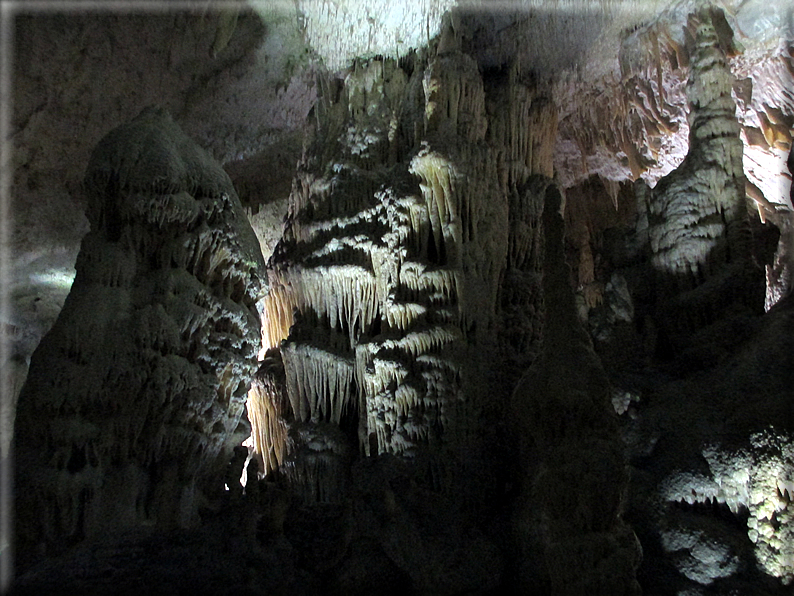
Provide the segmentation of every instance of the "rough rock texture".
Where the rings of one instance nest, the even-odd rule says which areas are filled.
[[[488,364],[461,367],[472,356],[496,345],[500,306],[498,279],[507,274],[530,286],[539,264],[536,194],[529,191],[531,173],[551,174],[551,149],[555,124],[553,107],[509,68],[481,77],[473,60],[458,49],[451,29],[430,61],[416,54],[403,61],[375,60],[355,64],[344,80],[331,81],[321,106],[320,124],[299,172],[282,243],[277,247],[269,267],[272,288],[264,309],[265,348],[280,347],[292,417],[301,422],[329,422],[349,428],[362,453],[413,456],[425,446],[455,450],[475,444],[483,430],[472,424],[483,405]],[[538,333],[537,320],[511,328],[517,354],[524,354]],[[502,300],[519,308],[535,299],[516,287]],[[524,132],[513,134],[523,121],[529,125]]]
[[[746,217],[742,163],[742,147],[736,115],[736,105],[731,95],[733,80],[716,32],[711,13],[703,12],[689,24],[695,31],[687,92],[689,107],[689,150],[685,159],[675,171],[658,182],[649,200],[649,231],[654,266],[663,271],[711,278],[720,265],[747,257],[748,250],[740,235]]]
[[[507,390],[536,352],[541,330],[542,196],[550,175],[556,117],[553,107],[531,79],[523,80],[511,66],[481,74],[474,60],[462,51],[451,27],[427,53],[416,53],[400,61],[376,59],[358,62],[340,79],[323,82],[323,100],[317,107],[317,121],[298,172],[282,240],[268,263],[271,288],[263,312],[264,348],[269,350],[260,385],[249,403],[256,447],[268,476],[298,494],[309,512],[350,502],[361,511],[345,561],[357,570],[371,540],[406,577],[411,590],[451,593],[470,585],[482,590],[500,580],[503,562],[435,574],[450,564],[441,553],[459,539],[464,551],[454,556],[495,558],[495,544],[480,536],[484,526],[471,524],[470,512],[505,515],[488,500],[501,497],[503,479],[498,425],[488,423],[505,415]],[[462,537],[427,520],[414,501],[421,495],[442,508],[459,511]],[[385,491],[396,526],[375,531],[382,523],[360,499],[371,491]],[[411,479],[411,490],[397,490],[395,475]],[[515,281],[503,294],[498,288],[504,275]],[[361,569],[363,585],[375,580]]]
[[[180,3],[176,6],[131,4],[128,11],[106,10],[88,11],[73,5],[62,12],[19,4],[11,7],[2,34],[3,54],[9,58],[10,80],[4,80],[4,88],[12,92],[6,132],[10,150],[8,181],[12,189],[7,203],[13,217],[6,247],[10,272],[3,285],[8,294],[9,308],[4,313],[2,336],[15,363],[11,364],[23,380],[31,353],[57,317],[75,275],[74,266],[82,237],[89,229],[82,179],[90,153],[109,128],[132,119],[146,106],[156,103],[168,109],[182,128],[228,171],[260,237],[263,251],[272,252],[301,147],[300,129],[315,97],[308,50],[298,30],[295,9],[282,5],[261,18],[246,6],[237,12],[232,29],[229,10],[217,10],[208,2]],[[4,407],[13,408],[13,400],[4,394]]]
[[[263,265],[260,249],[227,175],[179,129],[168,114],[158,108],[147,108],[135,119],[108,134],[94,150],[85,177],[91,229],[82,242],[74,285],[54,326],[33,354],[30,377],[20,393],[15,430],[16,491],[20,496],[16,513],[18,562],[23,569],[44,554],[59,551],[77,541],[144,525],[188,526],[196,522],[199,509],[222,488],[220,477],[236,440],[249,382],[255,368],[259,334],[255,307],[260,291],[259,271]]]
[[[791,431],[794,418],[791,402],[791,306],[788,300],[755,321],[748,338],[746,329],[736,336],[744,347],[733,351],[720,348],[696,373],[638,358],[631,371],[621,367],[605,349],[602,354],[629,396],[622,426],[633,470],[627,517],[643,544],[645,558],[638,577],[645,587],[664,581],[669,586],[649,593],[676,593],[687,590],[700,594],[789,594],[792,579],[790,547],[791,449]],[[629,334],[625,328],[615,333]]]
[[[766,265],[766,291],[765,310],[769,310],[780,301],[790,296],[794,287],[794,279],[791,274],[794,267],[794,223],[792,219],[792,211],[784,208],[775,208],[774,215],[776,216],[772,221],[779,230],[779,238],[773,262]],[[794,176],[794,147],[792,147],[787,163],[787,168],[791,176]],[[794,186],[792,186],[792,195],[794,195]]]
[[[580,205],[582,193],[590,192],[589,211],[570,213],[570,252],[582,290],[581,310],[613,385],[612,402],[621,419],[621,427],[633,471],[625,516],[643,545],[643,560],[637,576],[647,594],[788,594],[791,577],[788,549],[792,418],[790,379],[790,302],[785,289],[786,206],[763,212],[777,214],[780,230],[767,223],[745,219],[758,205],[742,178],[738,120],[743,109],[734,110],[737,84],[732,83],[726,51],[732,39],[719,25],[720,15],[710,10],[694,14],[689,27],[689,147],[686,158],[652,189],[642,181],[620,185],[614,195],[619,210],[607,218],[597,205],[608,206],[609,184],[592,182],[568,190]],[[767,315],[763,315],[762,264],[767,268]],[[770,288],[781,288],[780,302],[770,301]],[[597,300],[587,300],[587,282],[596,289]],[[755,201],[745,210],[744,194]],[[781,283],[769,283],[779,270]]]

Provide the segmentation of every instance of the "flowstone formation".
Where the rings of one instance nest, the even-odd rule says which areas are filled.
[[[263,311],[263,348],[279,350],[284,369],[283,386],[289,408],[277,408],[278,398],[254,396],[250,404],[257,452],[262,454],[266,474],[280,469],[298,482],[323,482],[318,467],[325,467],[327,479],[341,473],[333,462],[349,457],[349,450],[368,456],[390,454],[418,461],[431,452],[436,461],[430,474],[445,475],[439,467],[478,467],[477,456],[446,461],[470,449],[475,454],[485,431],[481,419],[502,406],[486,399],[489,381],[508,384],[493,372],[501,342],[511,343],[524,358],[540,332],[538,221],[543,202],[533,190],[537,176],[551,176],[551,152],[556,122],[554,107],[531,80],[519,80],[518,70],[510,65],[482,75],[473,59],[463,52],[450,27],[428,54],[414,53],[401,60],[377,59],[356,62],[344,78],[327,82],[316,116],[318,121],[296,179],[283,238],[268,265],[271,290]],[[292,424],[291,440],[284,444],[283,432],[262,432],[259,422],[280,417]],[[500,296],[499,281],[506,275],[520,281]],[[502,324],[511,315],[525,320],[503,333]],[[515,369],[504,371],[510,380],[519,376]],[[316,451],[312,457],[297,455],[307,449]]]
[[[510,390],[538,349],[543,319],[541,287],[543,196],[551,176],[556,113],[543,88],[513,65],[482,72],[449,27],[436,45],[398,60],[376,58],[356,62],[342,78],[321,81],[323,93],[293,189],[283,237],[268,264],[270,291],[263,308],[263,361],[248,403],[255,449],[266,479],[299,495],[303,520],[333,512],[343,529],[326,531],[347,546],[332,578],[344,593],[362,593],[381,585],[371,568],[392,569],[404,590],[431,593],[485,592],[513,580],[504,576],[505,559],[495,546],[510,540],[510,532],[493,532],[505,522],[506,487],[513,465],[505,445],[504,422]],[[504,278],[511,279],[509,288],[499,289]]]
[[[546,238],[543,268],[543,290],[546,316],[541,354],[517,386],[512,398],[513,425],[520,459],[521,491],[516,506],[514,529],[519,550],[519,586],[545,594],[640,594],[634,574],[641,558],[641,549],[630,527],[621,518],[628,476],[618,432],[617,419],[611,410],[609,382],[586,332],[579,322],[567,266],[563,256],[563,220],[560,214],[560,192],[552,185],[547,188],[543,217]]]
[[[748,538],[760,569],[788,585],[794,581],[794,513],[791,507],[791,499],[794,492],[794,442],[790,436],[771,427],[750,435],[748,446],[736,447],[718,442],[702,445],[702,455],[708,464],[708,471],[673,473],[661,487],[661,498],[668,503],[705,508],[727,507],[738,519],[746,519]],[[700,584],[709,584],[717,579],[730,576],[743,565],[742,550],[729,542],[717,539],[706,529],[683,525],[665,527],[662,533],[662,545],[665,550],[674,554],[684,575]]]
[[[182,127],[223,162],[268,257],[269,295],[258,303],[262,345],[248,316],[255,292],[240,302],[235,287],[248,258],[231,246],[238,225],[212,211],[225,199],[189,184],[164,191],[94,193],[93,227],[64,320],[88,332],[59,324],[37,360],[21,413],[20,519],[31,530],[22,539],[18,594],[89,593],[424,594],[610,594],[642,592],[656,596],[790,596],[794,583],[791,499],[794,463],[792,259],[791,145],[794,120],[794,4],[789,0],[479,3],[440,1],[302,0],[288,4],[249,0],[250,8],[225,6],[193,14],[125,17],[14,14],[13,197],[19,253],[11,280],[14,310],[0,330],[15,346],[8,369],[21,388],[33,348],[57,316],[73,278],[82,190],[75,180],[104,124],[156,97],[174,110]],[[230,435],[248,378],[252,456]],[[182,266],[182,240],[203,256]],[[223,228],[216,240],[200,223],[218,217]],[[0,583],[9,542],[0,536]],[[236,364],[258,349],[259,364]],[[577,315],[591,333],[592,347],[577,324]]]
[[[76,267],[76,278],[59,318],[32,357],[29,377],[20,395],[15,430],[17,555],[21,571],[43,554],[55,553],[83,539],[98,539],[141,526],[184,527],[196,522],[200,508],[223,491],[223,473],[234,446],[245,436],[239,430],[248,386],[255,370],[260,328],[255,306],[261,291],[259,272],[264,265],[259,247],[229,179],[219,165],[183,133],[167,113],[158,108],[147,108],[131,121],[110,132],[94,149],[85,177],[91,230],[83,240]]]

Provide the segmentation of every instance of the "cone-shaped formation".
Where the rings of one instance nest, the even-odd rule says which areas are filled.
[[[650,205],[650,235],[655,267],[672,273],[711,274],[714,268],[748,254],[748,248],[741,236],[742,225],[746,218],[744,176],[742,166],[742,143],[739,137],[739,125],[736,118],[736,105],[731,93],[734,80],[713,25],[710,11],[703,11],[690,24],[696,30],[687,93],[689,103],[690,145],[689,153],[680,167],[659,182]]]
[[[64,547],[80,539],[141,525],[188,525],[196,519],[201,493],[223,490],[223,470],[231,454],[250,379],[255,371],[259,334],[255,305],[261,290],[257,271],[264,266],[258,244],[227,175],[205,152],[194,144],[162,109],[148,108],[132,121],[110,132],[94,150],[85,178],[91,230],[82,243],[75,281],[57,322],[32,357],[29,378],[20,395],[15,439],[18,545],[21,565],[29,563],[33,552]]]
[[[560,215],[560,195],[555,186],[549,186],[543,219],[546,236],[543,281],[546,315],[542,353],[518,385],[513,396],[514,430],[518,443],[523,483],[515,518],[515,529],[520,561],[519,583],[525,589],[546,594],[639,594],[639,586],[634,578],[640,557],[640,548],[632,531],[620,518],[623,496],[628,480],[616,418],[611,408],[609,382],[587,334],[578,321],[573,291],[569,283],[569,272],[563,257],[563,221]],[[574,492],[564,488],[572,485],[578,487]]]

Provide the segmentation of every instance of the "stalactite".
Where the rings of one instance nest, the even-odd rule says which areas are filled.
[[[247,408],[248,416],[252,428],[253,450],[261,459],[260,469],[265,476],[270,475],[282,466],[290,450],[288,437],[290,417],[283,360],[278,350],[270,350],[261,361],[260,367],[255,376],[248,394]]]
[[[295,416],[301,422],[332,422],[337,424],[341,421],[343,413],[354,404],[354,368],[352,358],[330,352],[315,345],[290,341],[282,346],[282,355],[285,364],[287,393]],[[326,346],[326,341],[319,345]]]
[[[263,353],[272,348],[276,348],[289,335],[289,330],[293,323],[293,313],[297,305],[295,294],[286,283],[279,279],[278,281],[271,279],[271,285],[268,295],[264,298],[261,316],[262,330],[262,349]]]

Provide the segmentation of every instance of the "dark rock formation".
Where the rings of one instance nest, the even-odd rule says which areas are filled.
[[[519,546],[519,584],[522,590],[548,594],[640,594],[640,588],[634,577],[641,555],[641,549],[631,529],[621,519],[628,479],[627,468],[617,430],[617,420],[611,407],[609,380],[578,318],[567,266],[563,257],[563,222],[560,212],[560,193],[554,186],[548,186],[544,208],[545,254],[543,269],[543,290],[546,314],[542,350],[539,357],[518,384],[512,398],[513,426],[520,457],[521,491],[517,501],[514,532]]]

